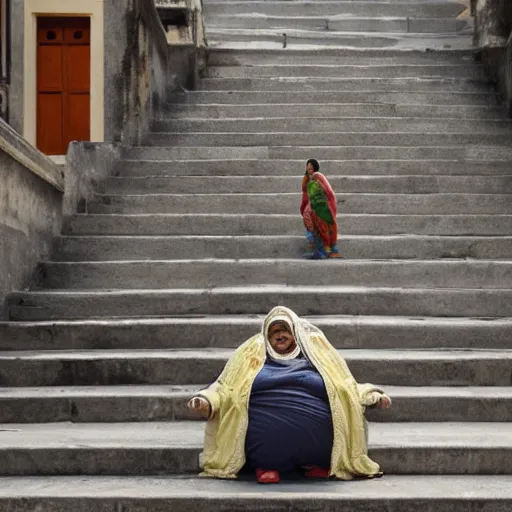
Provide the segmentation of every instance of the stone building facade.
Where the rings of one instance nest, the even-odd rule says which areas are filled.
[[[11,291],[37,283],[36,262],[51,255],[53,238],[60,232],[65,216],[84,209],[94,190],[101,190],[102,182],[112,171],[120,154],[120,147],[139,143],[149,131],[150,122],[175,88],[192,87],[199,68],[198,52],[201,15],[196,15],[200,0],[190,0],[160,6],[164,10],[186,13],[161,17],[154,2],[144,0],[0,0],[0,300],[0,317],[3,297]],[[193,30],[176,30],[175,23],[181,19],[195,23]],[[176,32],[187,36],[176,40]]]

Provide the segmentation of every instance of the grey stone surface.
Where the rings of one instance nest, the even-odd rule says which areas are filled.
[[[506,167],[512,160],[512,152],[511,148],[489,145],[478,145],[474,140],[474,144],[451,146],[363,146],[359,145],[351,146],[255,146],[251,147],[235,146],[213,147],[196,146],[184,147],[153,147],[145,146],[129,148],[124,152],[123,156],[129,159],[157,160],[166,160],[169,166],[169,160],[221,160],[225,166],[227,160],[259,159],[263,160],[270,159],[284,160],[289,158],[302,160],[302,164],[313,155],[322,155],[322,160],[383,160],[387,159],[404,161],[425,159],[432,160],[488,161],[502,160],[507,162]],[[269,173],[265,170],[264,175]]]
[[[199,185],[204,175],[209,177],[209,187],[218,182],[219,188],[230,181],[240,182],[239,191],[246,179],[250,190],[256,182],[267,179],[270,174],[278,188],[283,177],[295,176],[295,183],[300,180],[305,163],[304,159],[298,160],[293,157],[289,159],[244,159],[230,160],[229,165],[224,159],[212,160],[131,160],[125,159],[119,162],[115,170],[115,175],[123,178],[132,177],[147,178],[153,176],[163,176],[176,177],[184,193],[187,186]],[[423,159],[410,160],[402,159],[389,159],[321,160],[321,169],[331,180],[344,175],[421,175],[425,176],[446,175],[482,176],[489,175],[506,175],[512,167],[512,160],[465,160],[463,153],[452,148],[453,153],[460,156],[461,160]],[[180,191],[176,183],[174,191]],[[244,193],[248,189],[244,187]]]
[[[331,132],[313,133],[305,132],[252,133],[151,133],[147,140],[148,144],[158,146],[188,146],[192,147],[219,146],[225,145],[246,147],[251,146],[268,146],[269,150],[285,146],[292,147],[303,147],[309,144],[317,146],[318,152],[322,152],[322,148],[337,146],[338,148],[360,146],[401,147],[438,147],[444,144],[455,146],[474,145],[479,144],[483,146],[497,144],[502,145],[502,150],[509,159],[512,155],[512,142],[508,133],[450,133],[443,132],[423,134],[404,132]]]
[[[343,286],[310,286],[254,285],[222,288],[199,288],[156,290],[108,290],[17,292],[10,295],[7,300],[9,315],[11,320],[43,320],[118,317],[136,317],[147,316],[160,317],[179,315],[253,314],[263,314],[268,311],[269,305],[284,304],[300,315],[342,314],[349,315],[370,315],[510,317],[510,301],[512,297],[512,290],[440,289]]]
[[[151,194],[117,195],[98,195],[88,204],[88,212],[93,213],[177,213],[190,211],[191,202],[198,212],[208,212],[212,213],[227,212],[236,213],[242,204],[248,213],[258,213],[269,203],[273,202],[271,208],[276,213],[294,214],[300,201],[300,195],[283,192],[277,195],[274,180],[261,180],[254,185],[260,185],[262,189],[268,187],[270,191],[258,190],[257,194],[236,193],[236,180],[228,192],[229,181],[223,184],[228,186],[217,194],[194,195],[157,193]],[[512,210],[512,194],[452,194],[448,193],[432,194],[389,194],[376,192],[367,194],[359,192],[344,194],[337,194],[338,205],[342,212],[348,214],[359,213],[382,214],[463,214],[470,212],[477,214],[506,214]],[[184,180],[176,179],[172,182],[179,188]],[[250,179],[245,190],[257,190],[250,187]],[[330,179],[331,186],[336,186],[336,180]],[[214,182],[214,189],[222,183]],[[185,182],[185,188],[191,188],[189,183]],[[294,184],[296,186],[299,180],[297,179]],[[198,192],[202,189],[198,186]]]
[[[336,285],[353,286],[422,288],[427,287],[487,289],[512,289],[512,262],[448,260],[436,261],[398,261],[334,260],[320,267],[316,261],[281,259],[263,260],[198,259],[175,261],[130,261],[58,263],[48,262],[41,264],[40,270],[44,278],[41,286],[46,289],[133,289],[204,288],[229,286],[266,284],[283,285],[308,285],[311,281],[311,275],[315,275],[315,285],[322,286]]]
[[[180,386],[158,385],[129,385],[119,386],[102,386],[24,388],[0,388],[0,422],[5,423],[81,422],[133,422],[198,420],[197,416],[186,407],[191,395],[200,389],[200,385]],[[372,422],[434,422],[438,421],[477,422],[510,422],[512,418],[512,390],[508,387],[410,387],[386,386],[386,392],[393,398],[393,407],[387,410],[368,409],[366,415]]]
[[[68,149],[65,172],[65,190],[63,206],[63,215],[70,215],[80,211],[87,211],[87,204],[94,194],[103,189],[106,178],[112,173],[115,166],[120,157],[120,149],[118,145],[103,143],[71,142]]]
[[[105,141],[110,143],[121,140],[125,121],[125,101],[130,85],[126,83],[126,70],[123,70],[123,59],[129,60],[130,55],[129,50],[130,38],[134,37],[129,34],[128,25],[131,21],[133,4],[133,0],[122,0],[115,2],[104,2],[104,21],[106,28],[104,50],[105,54],[104,75],[104,127]]]
[[[302,30],[329,31],[364,32],[411,33],[441,33],[461,31],[468,28],[468,21],[449,18],[427,18],[421,19],[402,17],[345,17],[305,17],[295,16],[291,17],[269,16],[264,15],[254,16],[240,14],[236,15],[223,14],[213,17],[208,24],[209,27],[219,28],[268,29],[279,29],[298,28]]]
[[[511,63],[512,41],[510,37],[512,29],[512,9],[509,2],[502,0],[481,0],[472,4],[475,21],[474,43],[478,51],[479,57],[486,70],[489,79],[495,83],[496,88],[500,94],[500,98],[503,104],[503,109],[510,117],[512,113],[512,74]]]
[[[469,507],[476,507],[488,512],[508,512],[512,503],[511,492],[511,478],[507,476],[462,476],[448,475],[438,476],[388,475],[383,478],[366,481],[338,482],[334,481],[314,482],[295,481],[283,482],[278,486],[263,487],[252,480],[244,481],[222,481],[193,477],[115,477],[5,477],[0,479],[0,504],[13,512],[25,512],[27,505],[43,512],[100,512],[123,509],[129,512],[163,512],[168,510],[198,512],[216,512],[223,506],[235,510],[284,512],[292,508],[299,512],[309,512],[316,509],[337,512],[380,512],[384,506],[390,512],[467,512]]]
[[[276,108],[278,108],[278,116],[296,119],[306,118],[361,117],[369,118],[376,117],[420,117],[427,121],[433,118],[466,118],[482,120],[487,119],[500,119],[503,115],[502,108],[497,106],[459,105],[455,106],[449,105],[383,103],[373,103],[363,102],[359,103],[323,103],[283,104],[278,105],[266,104],[227,104],[223,105],[211,104],[169,104],[164,112],[172,117],[172,121],[192,118],[199,119],[245,118],[256,117],[276,117]],[[158,120],[167,121],[165,116]]]
[[[167,77],[168,65],[167,42],[164,29],[160,21],[153,2],[144,2],[129,0],[119,2],[106,2],[104,12],[105,26],[110,28],[105,33],[105,142],[122,142],[126,144],[138,143],[146,134],[151,118],[158,112],[159,108],[167,99]]]
[[[9,123],[15,131],[21,134],[23,133],[24,111],[24,101],[23,97],[24,85],[24,80],[23,76],[24,70],[24,0],[12,0],[9,3],[11,27],[16,27],[16,30],[11,30],[10,39],[11,64],[10,69],[9,106]]]
[[[7,294],[16,289],[23,289],[37,281],[38,277],[34,273],[38,260],[47,258],[51,252],[53,237],[59,233],[62,225],[61,209],[62,205],[62,192],[34,172],[31,167],[39,168],[44,175],[47,169],[49,176],[60,177],[54,166],[35,150],[30,149],[21,143],[14,147],[9,141],[12,134],[9,128],[4,125],[0,129],[4,148],[0,152],[0,319],[4,316],[4,300]],[[16,155],[16,160],[12,155]]]
[[[198,472],[198,455],[202,444],[203,426],[196,422],[171,423],[147,422],[143,423],[91,424],[3,424],[0,451],[4,454],[3,475],[48,475],[99,474],[148,475]],[[369,430],[369,454],[390,474],[455,474],[508,474],[510,470],[511,432],[508,423],[371,423]]]
[[[237,315],[207,316],[119,319],[112,318],[72,321],[22,322],[0,323],[1,350],[52,350],[139,349],[142,341],[145,349],[172,349],[237,347],[240,343],[259,331],[263,317],[258,315]],[[377,316],[324,316],[308,318],[321,328],[335,347],[349,349],[357,348],[372,349],[426,349],[430,348],[489,349],[512,349],[512,319],[445,318]]]
[[[417,48],[415,41],[406,34],[397,34],[390,32],[340,32],[332,30],[314,31],[294,27],[286,29],[286,47],[293,48],[297,47],[326,46],[341,48]],[[258,47],[262,45],[268,48],[284,48],[284,38],[282,29],[259,29],[255,30],[235,28],[218,28],[214,26],[206,30],[211,47],[245,47],[244,43],[253,47]],[[447,45],[451,47],[462,47],[470,38],[469,34],[454,34],[450,36],[445,36]],[[439,39],[433,39],[428,35],[423,35],[422,38],[429,38],[432,44],[438,43]]]
[[[149,236],[145,235],[121,236],[94,235],[63,237],[57,238],[55,251],[51,259],[63,261],[107,261],[129,259],[161,260],[180,259],[189,259],[191,254],[200,253],[206,258],[228,259],[253,258],[301,258],[307,249],[307,243],[302,235],[279,236],[274,235],[234,236],[186,236]],[[399,235],[344,235],[340,240],[343,257],[349,259],[362,259],[370,257],[374,259],[427,259],[448,258],[509,259],[512,248],[512,237],[504,236],[443,236],[403,234]]]
[[[509,3],[503,0],[492,1],[486,0],[481,0],[474,4],[475,26],[475,43],[478,48],[483,49],[491,49],[505,46],[512,30],[512,9]]]
[[[427,87],[423,92],[419,91],[374,91],[371,87],[366,90],[359,89],[343,91],[333,90],[325,90],[321,91],[313,90],[307,92],[299,91],[193,91],[187,94],[175,94],[170,102],[178,104],[188,103],[197,104],[276,104],[290,103],[294,104],[307,103],[365,103],[370,98],[376,103],[432,104],[436,105],[455,104],[470,104],[478,106],[491,106],[496,105],[496,98],[490,90],[482,92],[429,91]]]
[[[164,121],[156,121],[153,126],[153,132],[171,133],[176,132],[209,132],[220,133],[231,132],[235,134],[246,133],[270,133],[291,132],[302,133],[308,126],[313,125],[316,132],[398,132],[419,133],[423,134],[432,133],[486,133],[498,135],[509,135],[512,124],[509,120],[497,120],[465,119],[463,125],[458,118],[447,118],[433,119],[393,117],[376,117],[368,118],[342,117],[333,112],[330,118],[315,118],[314,114],[306,119],[300,118],[282,118],[275,115],[264,118],[198,119],[184,119]]]
[[[206,2],[204,10],[207,24],[213,15],[224,14],[244,14],[252,12],[268,15],[293,16],[333,16],[338,15],[342,17],[348,13],[353,16],[372,16],[384,17],[403,16],[431,18],[436,17],[456,17],[464,11],[465,7],[460,3],[453,1],[441,2],[397,2],[375,1],[318,1],[313,3],[309,2],[265,1],[252,1],[249,7],[245,1]]]
[[[156,148],[145,146],[126,148],[122,155],[131,159],[147,159],[154,160],[162,159],[169,160],[176,159],[180,160],[197,159],[216,159],[224,161],[234,158],[248,159],[264,159],[269,157],[269,149],[266,147],[180,147]]]
[[[206,385],[217,377],[234,350],[222,348],[197,350],[106,350],[84,351],[5,351],[0,354],[0,382],[2,386],[96,386],[119,385]],[[383,385],[406,386],[508,386],[510,382],[510,369],[512,350],[409,350],[387,349],[377,350],[355,349],[344,349],[340,351],[358,382],[372,381]]]
[[[107,215],[99,214],[77,215],[70,217],[66,223],[65,234],[74,236],[103,234],[108,235],[179,235],[185,232],[191,235],[274,235],[277,231],[281,236],[302,234],[304,230],[302,221],[297,215],[271,214],[159,214]],[[346,214],[339,218],[341,229],[348,235],[391,235],[395,234],[438,235],[452,236],[457,235],[475,236],[488,235],[512,235],[512,215],[392,215]]]
[[[237,40],[229,37],[227,41],[209,39],[209,47],[213,49],[221,48],[230,49],[260,49],[276,50],[284,47],[292,49],[322,49],[326,47],[343,50],[347,49],[352,50],[356,49],[363,51],[374,49],[387,50],[411,51],[428,48],[434,50],[449,48],[453,51],[466,50],[472,41],[470,34],[453,33],[440,36],[426,34],[412,35],[406,34],[400,37],[392,37],[387,33],[380,39],[373,38],[369,33],[365,34],[369,43],[365,46],[362,38],[363,34],[356,33],[357,37],[353,39],[349,38],[346,42],[342,40],[335,42],[330,38],[321,37],[311,40],[294,40],[292,37],[290,46],[284,46],[284,36],[277,40],[260,37],[256,34]]]
[[[211,49],[208,54],[208,62],[210,66],[227,65],[234,65],[289,64],[291,60],[298,65],[311,64],[361,65],[366,64],[410,64],[414,65],[427,63],[448,64],[456,64],[465,63],[472,66],[474,52],[469,45],[464,50],[436,49],[425,47],[414,50],[392,49],[362,49],[320,47],[303,49],[272,49],[262,48],[256,49],[247,47],[243,48],[219,48]]]
[[[287,188],[279,187],[279,178],[268,176],[259,180],[247,180],[247,185],[255,185],[255,187],[235,190],[215,190],[230,180],[218,180],[212,184],[212,180],[204,180],[201,188],[201,180],[195,180],[195,193],[179,191],[178,179],[146,176],[139,178],[122,178],[109,180],[107,192],[111,194],[120,194],[121,196],[107,196],[104,201],[129,198],[121,194],[131,194],[146,198],[150,204],[151,194],[158,194],[163,202],[166,194],[173,194],[177,210],[180,206],[188,205],[189,213],[232,213],[235,207],[237,213],[245,210],[246,213],[270,212],[279,213],[296,213],[300,204],[302,175],[285,182]],[[344,193],[373,194],[389,194],[380,199],[392,197],[405,201],[408,195],[414,195],[419,201],[422,194],[430,195],[432,200],[449,201],[450,197],[443,194],[457,195],[463,200],[473,194],[485,201],[485,194],[489,194],[499,202],[499,195],[512,195],[512,177],[508,175],[488,176],[436,176],[414,175],[399,176],[393,175],[381,176],[353,175],[329,178],[329,182],[341,192],[338,202],[342,211]],[[285,207],[296,206],[292,211],[278,211],[279,206],[273,206],[277,201],[277,194]],[[225,194],[233,194],[229,201],[233,206],[226,205],[224,210],[216,211],[218,203],[224,204],[228,202]],[[181,187],[187,187],[188,178],[184,178]],[[245,206],[241,208],[237,201],[244,201]],[[469,214],[478,212],[469,209],[464,212]],[[197,201],[190,200],[192,195],[197,196]],[[259,182],[262,186],[261,192],[256,186]],[[367,210],[363,213],[372,213]]]
[[[459,78],[401,77],[388,78],[368,77],[349,78],[345,77],[325,77],[321,76],[277,77],[226,78],[205,78],[197,85],[200,91],[265,91],[273,92],[280,91],[284,92],[331,91],[341,92],[346,91],[353,91],[356,87],[362,90],[397,92],[422,92],[426,90],[433,92],[471,92],[475,93],[488,92],[488,84],[484,81]]]

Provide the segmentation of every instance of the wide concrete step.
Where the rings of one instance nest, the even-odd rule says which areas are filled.
[[[276,186],[282,185],[285,176],[295,182],[302,178],[305,161],[291,158],[286,160],[274,159],[229,159],[229,165],[225,159],[213,160],[120,160],[114,171],[115,175],[123,177],[166,177],[176,178],[174,191],[184,193],[192,193],[199,190],[205,176],[209,177],[209,187],[232,187],[239,190],[247,191],[246,182],[252,191],[253,186],[261,187],[261,183],[271,177]],[[380,175],[427,175],[431,176],[442,175],[448,176],[463,175],[508,175],[512,167],[512,160],[434,160],[425,158],[417,160],[392,159],[384,160],[321,160],[321,171],[329,176],[330,181],[336,179],[336,176],[357,175],[373,176]],[[454,153],[460,153],[457,148],[453,148]],[[233,183],[240,183],[238,187]],[[367,152],[367,148],[362,149]]]
[[[317,261],[281,259],[236,260],[222,259],[216,260],[193,259],[174,261],[55,262],[45,262],[40,264],[39,270],[44,277],[41,288],[51,289],[158,289],[198,287],[202,288],[260,284],[309,285],[313,274],[315,284],[319,286],[340,285],[351,286],[426,288],[457,288],[512,289],[512,261],[476,261],[458,260],[424,261],[420,260],[404,261],[338,260],[319,267]]]
[[[192,118],[211,119],[237,118],[241,119],[252,118],[273,118],[278,113],[279,117],[296,119],[303,118],[324,118],[341,117],[372,118],[377,117],[420,118],[426,120],[438,118],[492,120],[503,118],[503,109],[499,106],[457,105],[412,104],[412,105],[396,103],[361,103],[332,103],[274,104],[186,104],[166,104],[166,115],[163,120],[171,118],[177,120]]]
[[[231,90],[207,91],[192,91],[174,94],[171,99],[171,104],[191,104],[195,105],[204,104],[230,105],[279,104],[301,104],[364,103],[368,102],[370,98],[373,103],[410,104],[423,105],[427,104],[438,105],[493,106],[497,105],[497,98],[490,90],[483,92],[460,92],[440,90],[432,92],[429,87],[425,86],[423,91],[378,91],[371,88],[364,90],[360,85],[351,90],[316,90],[312,88],[307,91],[235,91]]]
[[[190,398],[202,386],[136,385],[118,386],[93,386],[0,388],[0,422],[4,423],[89,422],[139,422],[197,420],[197,416],[189,411],[187,403]],[[371,422],[442,422],[446,421],[467,422],[512,422],[512,387],[414,387],[386,386],[386,391],[393,399],[393,407],[384,411],[368,408],[366,415]]]
[[[63,233],[69,235],[222,235],[236,236],[245,235],[299,235],[304,233],[304,227],[300,215],[291,215],[263,213],[259,214],[135,214],[131,215],[111,214],[78,214],[68,218]],[[339,216],[339,231],[345,235],[386,235],[407,234],[411,235],[482,236],[512,235],[512,215],[407,215],[345,214]]]
[[[343,17],[329,16],[307,17],[293,16],[285,17],[277,15],[273,16],[244,14],[225,14],[212,17],[208,22],[208,28],[236,28],[257,30],[274,29],[289,29],[337,31],[360,32],[375,32],[428,34],[458,32],[468,28],[469,24],[467,20],[450,18],[410,18],[398,16],[394,17]]]
[[[232,349],[144,350],[32,351],[0,352],[0,373],[4,387],[76,386],[98,386],[140,384],[163,385],[207,385],[219,375],[232,353]],[[512,359],[512,350],[364,350],[354,349],[340,351],[358,382],[375,382],[383,385],[406,386],[491,386],[510,386],[510,366]]]
[[[217,512],[221,503],[228,501],[233,510],[255,512],[266,510],[286,510],[292,501],[294,512],[310,512],[313,506],[332,512],[368,512],[377,503],[385,505],[387,512],[411,512],[411,504],[425,512],[467,512],[470,507],[476,509],[483,507],[494,512],[508,512],[512,506],[512,477],[507,475],[445,475],[441,476],[388,475],[384,478],[346,483],[334,481],[303,482],[289,481],[273,487],[271,494],[264,493],[252,477],[249,481],[224,481],[195,477],[88,476],[64,477],[14,477],[0,478],[0,506],[12,512],[29,512],[35,509],[39,512],[104,512],[106,502],[114,507],[143,512],[163,512],[171,509],[175,512]]]
[[[241,283],[238,287],[146,290],[83,290],[14,292],[8,295],[6,307],[11,321],[28,321],[117,317],[161,317],[183,315],[264,314],[275,304],[285,305],[300,315],[342,314],[355,315],[485,317],[511,317],[512,289],[472,289],[329,286],[247,285]]]
[[[325,77],[321,76],[309,77],[296,76],[288,77],[276,76],[278,77],[224,78],[205,78],[200,80],[198,84],[198,90],[209,91],[281,91],[292,92],[325,91],[339,92],[357,90],[399,92],[479,92],[484,93],[489,91],[487,82],[480,80],[474,80],[459,78],[453,78],[395,77],[391,78],[363,77],[352,78],[342,77]]]
[[[419,45],[428,47],[441,48],[445,46],[460,49],[466,49],[471,47],[471,34],[469,30],[464,32],[445,34],[441,37],[428,34],[417,34],[411,33],[351,31],[350,32],[330,30],[304,30],[300,27],[281,29],[269,29],[219,28],[207,22],[206,35],[210,47],[228,47],[243,48],[247,46],[254,48],[263,46],[267,48],[290,48],[317,47],[373,49],[377,48],[388,49],[392,48],[409,49],[417,49]]]
[[[452,160],[480,162],[485,161],[506,161],[508,165],[512,159],[512,151],[511,147],[479,145],[477,141],[470,145],[414,146],[366,146],[362,145],[348,146],[342,146],[338,144],[334,146],[254,146],[250,147],[234,146],[164,147],[144,146],[127,148],[123,150],[123,157],[128,159],[153,160],[166,160],[168,166],[170,160],[220,160],[224,162],[225,174],[229,174],[229,167],[227,161],[234,159],[242,160],[251,159],[274,159],[281,160],[285,159],[302,160],[302,168],[305,161],[313,156],[321,156],[321,160],[399,160],[403,161],[418,160]],[[260,173],[268,175],[268,171],[263,167]],[[188,172],[187,168],[181,171]]]
[[[251,13],[255,13],[273,16],[299,16],[303,17],[324,16],[377,17],[392,17],[401,16],[415,18],[454,18],[466,11],[466,6],[456,1],[434,2],[429,1],[397,2],[367,0],[363,1],[328,1],[318,0],[314,2],[300,1],[250,1],[230,0],[232,1],[205,2],[204,11],[207,21],[214,19],[218,15],[228,14],[232,15],[237,14],[249,15]]]
[[[145,349],[235,348],[261,330],[263,315],[223,315],[219,316],[173,317],[158,319],[92,319],[72,321],[63,320],[43,322],[0,322],[0,350],[56,350],[139,349],[142,342]],[[422,317],[364,316],[323,315],[318,317],[310,316],[306,317],[321,329],[336,348],[353,349],[444,349],[448,348],[498,350],[512,349],[512,319],[435,318]]]
[[[241,28],[220,28],[208,23],[205,33],[210,45],[214,47],[219,44],[224,45],[231,43],[273,43],[278,47],[284,48],[302,45],[315,45],[339,47],[364,48],[386,48],[398,46],[406,38],[407,34],[367,32],[346,32],[304,29],[299,27],[286,29],[286,40],[282,29],[260,29],[256,30]]]
[[[297,258],[302,256],[307,249],[307,244],[304,235],[289,236],[279,235],[245,236],[145,236],[141,235],[129,236],[98,236],[63,236],[56,239],[55,248],[52,258],[57,261],[108,261],[145,259],[152,260],[186,259],[192,257],[240,259],[253,258]],[[346,259],[429,259],[446,258],[511,259],[512,249],[512,237],[464,236],[392,235],[386,236],[380,235],[364,236],[343,234],[339,242],[342,256]]]
[[[309,131],[295,132],[271,132],[265,131],[257,133],[208,132],[151,132],[145,140],[145,144],[166,147],[170,146],[187,147],[216,146],[219,151],[222,146],[230,147],[237,146],[243,147],[252,146],[268,148],[269,152],[273,149],[285,146],[291,147],[316,146],[321,153],[323,147],[339,149],[343,147],[365,146],[422,147],[438,147],[444,144],[453,146],[490,145],[501,145],[507,155],[512,154],[512,132],[506,130],[499,133],[485,132],[483,126],[479,132],[466,133],[441,131],[434,133],[417,133],[406,131],[384,132],[313,132]]]
[[[197,473],[199,469],[199,456],[203,443],[203,425],[198,422],[147,422],[141,423],[92,423],[2,424],[3,435],[0,441],[0,452],[4,461],[0,470],[3,476],[42,475],[149,475],[179,473]],[[507,475],[512,472],[512,424],[501,423],[371,423],[369,427],[369,455],[379,463],[387,474],[480,474]]]
[[[367,49],[363,50],[346,48],[292,48],[282,49],[254,48],[247,47],[243,48],[207,48],[208,66],[244,66],[267,65],[288,65],[292,63],[296,65],[417,65],[432,64],[445,65],[449,64],[474,66],[474,53],[472,49],[458,50],[432,48],[429,52],[422,48],[414,50],[396,49]]]
[[[301,199],[299,194],[283,192],[276,194],[271,182],[266,185],[262,183],[262,188],[272,189],[267,192],[260,190],[253,194],[245,194],[240,192],[223,190],[216,193],[204,194],[167,194],[163,193],[130,195],[96,195],[93,203],[89,202],[87,209],[88,213],[122,213],[126,214],[143,213],[190,213],[194,211],[198,213],[258,213],[266,210],[275,213],[291,214],[296,212]],[[348,214],[360,213],[383,214],[475,214],[503,214],[512,213],[512,194],[407,194],[367,193],[343,194],[337,193],[338,205],[341,211]],[[246,190],[256,190],[247,183]],[[292,190],[297,187],[289,186],[286,190]]]
[[[251,118],[231,118],[217,119],[199,118],[158,120],[153,123],[153,132],[205,132],[216,133],[220,132],[247,133],[262,133],[303,132],[306,126],[314,126],[314,132],[404,132],[425,134],[430,133],[491,133],[512,136],[512,122],[505,120],[465,119],[462,123],[460,118],[425,119],[420,117],[365,117],[361,118],[347,117],[339,117],[333,112],[331,118],[313,117],[301,118],[279,117],[279,113],[274,110],[274,114],[267,117]]]
[[[146,194],[159,194],[158,198],[165,202],[165,194],[173,194],[173,202],[176,208],[182,211],[188,207],[191,213],[195,210],[206,213],[217,210],[227,213],[231,210],[248,213],[265,211],[279,213],[276,208],[293,208],[294,214],[301,200],[301,184],[303,175],[295,178],[281,180],[276,175],[253,179],[224,180],[216,177],[216,183],[210,188],[211,179],[197,179],[188,183],[187,177],[147,177],[109,178],[106,190],[105,202],[125,201],[129,204],[129,197],[118,194],[135,194],[142,200],[146,197],[149,209],[151,197]],[[396,176],[329,176],[329,182],[340,195],[338,199],[340,206],[350,199],[342,194],[358,194],[352,196],[355,200],[361,194],[381,195],[381,201],[397,200],[404,204],[409,200],[418,202],[429,198],[440,202],[455,201],[480,200],[484,204],[489,195],[494,196],[494,201],[507,200],[508,195],[512,194],[512,168],[507,175],[495,176],[428,176],[424,175]],[[196,184],[196,189],[189,192],[179,192],[180,185],[176,185],[177,181],[185,182],[181,187],[190,187]],[[216,188],[232,184],[238,185],[238,189],[220,190]],[[457,197],[443,197],[446,193]]]

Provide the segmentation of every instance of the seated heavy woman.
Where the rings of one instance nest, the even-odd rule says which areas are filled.
[[[345,362],[319,329],[287,308],[279,306],[269,312],[263,323],[262,331],[242,344],[228,362],[217,380],[190,400],[189,407],[208,419],[201,465],[203,469],[202,475],[223,478],[235,478],[243,467],[255,470],[259,483],[278,483],[280,474],[302,469],[307,477],[334,477],[345,480],[357,477],[381,476],[380,466],[367,456],[366,422],[364,416],[364,406],[387,407],[392,403],[387,395],[370,384],[357,384]]]

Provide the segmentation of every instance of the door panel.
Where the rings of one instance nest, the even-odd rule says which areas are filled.
[[[90,85],[90,48],[87,46],[70,46],[66,48],[65,63],[67,70],[67,88],[68,92],[80,92],[89,93]]]
[[[90,140],[90,18],[39,17],[38,22],[37,75],[37,147],[46,154],[65,154],[70,140]]]
[[[60,92],[64,89],[63,72],[62,59],[63,47],[56,45],[52,45],[50,46],[40,46],[38,49],[38,65],[37,72],[38,88],[39,92]]]
[[[62,154],[63,126],[63,115],[62,94],[43,94],[39,95],[37,104],[38,116],[37,122],[38,144],[39,149],[48,154]]]
[[[67,112],[68,116],[66,129],[67,137],[67,143],[73,140],[90,140],[89,126],[83,123],[83,118],[89,115],[90,109],[90,104],[89,95],[83,94],[69,94],[67,97]]]

